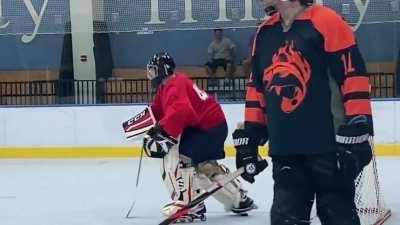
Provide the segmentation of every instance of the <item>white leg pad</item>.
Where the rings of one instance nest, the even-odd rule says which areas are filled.
[[[195,182],[196,176],[194,167],[187,168],[178,168],[175,182],[175,186],[177,186],[177,190],[175,191],[175,195],[173,199],[173,202],[167,205],[162,209],[162,213],[167,217],[171,215],[181,208],[186,205],[194,199],[201,191],[197,185],[197,182]]]
[[[179,154],[177,149],[173,149],[162,159],[161,168],[162,177],[165,184],[170,195],[172,202],[163,207],[162,212],[167,217],[171,215],[181,208],[186,205],[195,198],[201,193],[200,187],[198,186],[197,177],[195,170],[195,168],[191,166],[191,161],[190,159]],[[205,206],[200,203],[198,207],[194,207],[193,211],[200,210]]]
[[[177,200],[177,197],[179,197],[180,188],[178,180],[182,180],[182,177],[190,176],[192,180],[194,176],[194,169],[191,165],[191,160],[184,156],[179,154],[178,149],[173,148],[169,152],[161,161],[161,173],[163,181],[167,188],[168,192],[170,196],[173,201]],[[183,170],[186,168],[192,168],[189,170]]]
[[[212,182],[217,182],[225,179],[229,172],[224,165],[220,165],[215,161],[211,161],[209,162],[200,164],[198,167],[198,178],[200,186],[204,189],[208,188],[214,183]],[[216,200],[223,204],[226,211],[231,211],[232,207],[238,207],[241,199],[240,188],[241,190],[241,185],[240,180],[236,179],[231,182],[227,184],[223,188],[216,192],[213,196]]]
[[[176,182],[179,171],[180,164],[179,159],[179,154],[177,150],[173,149],[171,149],[167,155],[161,160],[161,173],[163,181],[167,188],[169,194],[172,200],[176,200],[178,193],[179,188],[177,182]]]

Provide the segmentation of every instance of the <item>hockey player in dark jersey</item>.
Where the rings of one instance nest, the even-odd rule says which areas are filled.
[[[373,133],[370,97],[370,84],[363,60],[357,46],[355,37],[350,26],[335,11],[320,5],[313,5],[311,0],[262,0],[266,11],[272,14],[258,29],[253,48],[253,67],[247,90],[244,129],[237,129],[233,134],[237,151],[237,166],[246,168],[243,178],[250,182],[254,182],[254,177],[265,168],[259,166],[258,146],[269,142],[269,155],[272,159],[273,168],[274,190],[273,202],[271,210],[271,225],[310,225],[310,214],[313,203],[316,201],[317,214],[323,225],[360,225],[359,219],[354,201],[355,189],[354,181],[365,165],[369,163],[372,157],[372,151],[369,140]],[[249,140],[245,142],[237,140]]]
[[[213,183],[222,180],[229,174],[229,170],[222,164],[217,163],[217,160],[225,158],[224,143],[227,136],[227,125],[223,111],[216,99],[197,87],[185,74],[174,71],[175,64],[171,56],[166,53],[160,53],[153,56],[147,66],[147,74],[157,92],[150,108],[157,122],[156,126],[150,129],[144,139],[143,144],[146,154],[151,157],[162,158],[162,177],[169,190],[172,203],[166,205],[162,210],[164,215],[168,217],[190,202],[204,190],[210,187]],[[247,196],[246,191],[241,188],[240,182],[236,179],[217,192],[213,196],[224,205],[226,211],[241,214],[256,208],[256,206],[251,198]],[[204,220],[205,206],[201,202],[186,215],[182,215],[178,222],[186,222],[199,218]]]

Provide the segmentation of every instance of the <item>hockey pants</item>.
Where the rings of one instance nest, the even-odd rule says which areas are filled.
[[[278,156],[272,156],[273,168],[274,190],[273,204],[271,210],[271,225],[311,225],[310,218],[311,210],[315,200],[317,213],[322,225],[360,225],[359,219],[354,201],[355,189],[355,185],[353,179],[344,179],[343,175],[338,170],[336,153],[324,153],[326,154],[312,155]]]

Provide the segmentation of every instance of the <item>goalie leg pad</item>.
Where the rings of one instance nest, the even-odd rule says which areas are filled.
[[[163,160],[162,167],[162,174],[163,180],[166,185],[173,203],[168,204],[162,208],[162,213],[167,217],[171,215],[187,204],[195,198],[202,192],[196,180],[197,176],[195,172],[195,168],[191,167],[191,163],[189,158],[183,157],[179,155],[178,151],[170,151]],[[192,208],[188,215],[182,215],[182,218],[188,217],[196,219],[197,217],[201,218],[206,211],[203,201],[196,206]]]
[[[179,186],[177,181],[182,175],[182,168],[190,168],[191,166],[191,162],[190,158],[186,157],[187,156],[180,155],[177,149],[172,149],[174,150],[169,151],[169,153],[165,155],[161,162],[161,173],[163,181],[167,188],[169,195],[170,193],[171,200],[176,201],[179,193]]]
[[[175,186],[177,186],[176,195],[175,195],[172,203],[166,205],[162,210],[163,214],[168,217],[175,213],[180,209],[189,203],[198,196],[201,192],[200,188],[197,186],[197,182],[193,181],[196,179],[195,169],[194,167],[184,168],[178,167],[176,175]],[[201,215],[205,213],[205,207],[203,201],[197,205],[197,206],[193,207],[189,213],[194,215],[197,214]]]
[[[178,190],[179,190],[177,182],[176,182],[179,171],[180,163],[178,150],[171,150],[161,161],[161,173],[163,181],[166,186],[167,189],[170,196],[173,201],[177,200]]]
[[[247,197],[246,192],[241,187],[240,180],[236,179],[231,182],[227,184],[220,190],[213,195],[216,200],[223,204],[226,211],[238,212],[234,210],[241,207],[242,200],[250,199],[251,201],[245,211],[255,208],[255,206],[250,198]],[[219,164],[214,160],[201,163],[197,166],[198,175],[199,179],[199,183],[202,188],[206,189],[211,186],[213,182],[217,182],[223,180],[229,174],[229,170],[222,164]]]

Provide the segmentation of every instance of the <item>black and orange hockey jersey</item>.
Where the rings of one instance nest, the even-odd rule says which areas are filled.
[[[334,116],[333,107],[330,80],[338,86],[341,94],[338,103],[343,107],[342,114],[347,119],[359,115],[367,115],[371,123],[370,84],[362,57],[358,49],[352,29],[336,12],[324,6],[314,5],[304,11],[293,23],[290,29],[285,32],[282,27],[279,13],[277,13],[264,22],[258,29],[253,48],[253,67],[247,91],[246,99],[245,120],[246,124],[266,124],[268,128],[270,155],[313,154],[336,151]]]

